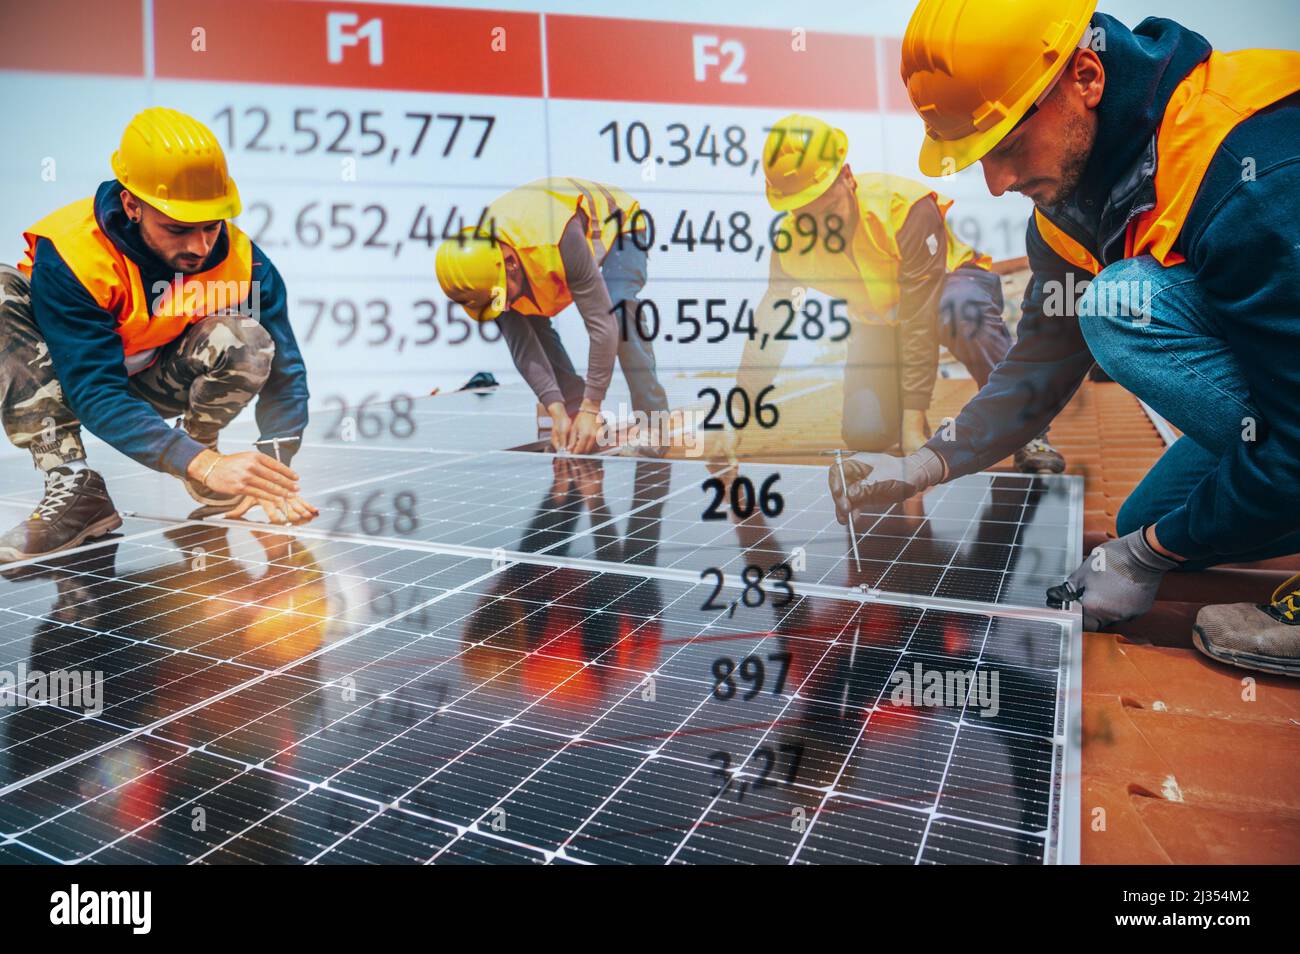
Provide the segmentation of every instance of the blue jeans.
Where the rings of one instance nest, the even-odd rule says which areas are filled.
[[[855,324],[848,339],[842,414],[842,437],[849,449],[876,452],[885,451],[899,443],[902,413],[901,368],[897,326]],[[960,267],[947,274],[936,317],[939,344],[970,372],[978,387],[983,387],[995,367],[1004,359],[1013,342],[1003,320],[1003,298],[1000,277],[985,270],[972,267]]]
[[[628,327],[626,341],[622,336],[622,325],[618,322],[619,346],[617,352],[618,361],[628,385],[633,409],[649,413],[669,410],[665,392],[658,378],[652,344],[632,327]],[[647,253],[628,242],[625,248],[613,248],[607,255],[600,269],[613,306],[623,301],[630,322],[637,320],[637,296],[647,280]],[[575,368],[552,320],[539,320],[530,326],[549,362],[570,414],[576,414],[585,393],[585,381]]]
[[[1092,353],[1103,370],[1183,432],[1130,495],[1117,516],[1117,531],[1123,535],[1155,522],[1184,503],[1193,489],[1241,439],[1249,424],[1261,429],[1264,423],[1252,402],[1246,378],[1207,298],[1196,283],[1193,270],[1184,264],[1164,268],[1148,255],[1116,262],[1102,270],[1080,300],[1080,325]],[[1294,532],[1231,559],[1244,562],[1300,553],[1300,532]],[[1186,562],[1182,568],[1194,570],[1226,561],[1221,558]]]
[[[629,388],[633,409],[648,412],[667,411],[669,407],[665,392],[657,376],[652,343],[629,326],[627,340],[620,340],[618,360]],[[636,320],[637,297],[647,280],[647,253],[628,240],[622,248],[615,247],[609,251],[600,269],[613,306],[626,301],[625,310],[630,324]]]

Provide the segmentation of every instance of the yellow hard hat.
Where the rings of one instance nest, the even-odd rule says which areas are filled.
[[[450,299],[459,303],[469,316],[480,321],[495,320],[506,308],[506,282],[504,257],[497,243],[474,236],[474,227],[463,229],[458,238],[442,241],[437,250],[435,260],[436,275],[444,292]]]
[[[773,125],[765,143],[763,154],[767,201],[775,211],[786,211],[803,207],[819,198],[834,182],[847,157],[848,140],[845,133],[821,120],[807,115],[790,114]]]
[[[233,218],[241,212],[240,197],[234,181],[229,175],[225,156],[217,139],[207,125],[185,114],[165,107],[150,107],[135,116],[125,128],[119,148],[111,157],[112,170],[118,181],[133,195],[172,218],[184,222],[198,222]]]
[[[947,0],[919,0],[903,38],[900,73],[914,107],[927,129],[918,162],[923,174],[936,177],[960,170],[981,159],[1015,126],[1053,82],[1085,37],[1097,0]]]

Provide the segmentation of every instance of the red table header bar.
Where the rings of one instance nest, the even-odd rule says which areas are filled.
[[[33,0],[5,5],[0,31],[0,69],[99,74],[144,77],[144,55],[142,6],[140,0],[100,0],[93,4],[82,0]]]
[[[879,106],[875,37],[814,32],[555,15],[546,15],[550,95],[555,98],[812,109],[876,110]]]
[[[889,37],[881,39],[884,83],[884,107],[887,112],[915,113],[901,76],[901,51],[902,41],[898,38]]]
[[[541,96],[540,14],[391,5],[279,0],[155,0],[155,46],[156,76],[163,78],[517,96]]]

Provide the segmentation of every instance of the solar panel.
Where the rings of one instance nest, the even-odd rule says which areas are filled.
[[[304,490],[323,511],[312,532],[347,534],[415,546],[458,546],[695,572],[710,568],[739,573],[750,563],[766,569],[799,556],[804,566],[796,575],[803,582],[999,604],[1042,607],[1044,590],[1069,574],[1080,546],[1076,523],[1079,489],[1076,478],[975,474],[935,488],[916,501],[856,518],[857,558],[853,555],[848,529],[836,524],[823,467],[746,465],[725,480],[756,489],[769,479],[783,501],[779,515],[767,517],[745,491],[734,496],[753,513],[737,519],[715,509],[716,519],[703,519],[714,494],[705,485],[716,478],[699,462],[619,458],[565,459],[546,454],[495,452],[442,457],[423,465],[404,455],[396,462],[379,450],[369,455],[389,461],[389,470],[372,463],[370,475],[349,480],[352,460],[306,449],[299,469],[310,476]]]
[[[374,446],[363,453],[310,439],[295,463],[324,514],[315,524],[283,531],[181,519],[191,504],[174,482],[110,458],[106,471],[119,506],[135,512],[118,537],[6,572],[0,580],[0,672],[86,672],[99,688],[95,704],[21,690],[0,709],[0,862],[609,863],[1055,862],[1077,860],[1078,616],[1043,607],[1043,589],[1066,572],[1079,551],[1079,493],[1075,479],[976,474],[856,523],[858,559],[828,504],[823,467],[746,465],[726,474],[694,461],[560,459],[544,454],[465,449],[447,453]],[[779,470],[780,509],[703,521],[708,479],[760,484]]]
[[[101,548],[26,584],[21,610],[7,609],[6,646],[28,633],[31,659],[103,672],[103,713],[79,720],[50,706],[13,709],[4,723],[0,823],[12,843],[55,860],[572,860],[577,861],[836,860],[823,840],[801,837],[821,823],[868,833],[884,817],[910,833],[908,861],[940,857],[939,821],[965,822],[964,844],[1000,850],[1010,831],[1037,861],[1061,851],[1047,818],[1061,798],[1060,658],[1068,649],[1068,625],[876,602],[800,597],[788,608],[730,615],[700,610],[703,585],[515,563],[494,571],[489,561],[311,541],[289,542],[257,563],[215,546],[211,528],[184,527],[169,542],[162,534]],[[1012,690],[989,721],[958,706],[915,711],[887,701],[889,675],[920,663],[997,668]],[[777,658],[788,652],[787,685],[745,700],[720,700],[712,666],[720,659]],[[380,622],[366,622],[369,607],[393,590],[414,590],[419,601]],[[167,617],[174,603],[203,618],[161,628],[144,625]],[[192,565],[201,540],[213,546],[202,572]]]
[[[538,441],[536,399],[522,382],[509,382],[493,388],[439,394],[435,400],[407,394],[372,393],[351,401],[333,395],[313,409],[309,443],[337,448],[436,451],[480,451],[505,449]],[[233,438],[252,442],[258,435],[253,415],[245,415],[225,432]]]

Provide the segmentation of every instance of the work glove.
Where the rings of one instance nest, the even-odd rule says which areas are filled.
[[[1067,580],[1064,587],[1054,587],[1049,590],[1049,601],[1076,600],[1082,604],[1085,630],[1094,631],[1110,624],[1139,616],[1150,610],[1163,575],[1178,565],[1178,561],[1159,555],[1147,542],[1143,528],[1095,548]]]
[[[828,480],[838,522],[845,525],[850,515],[864,509],[879,512],[943,481],[944,464],[941,458],[926,446],[902,458],[876,453],[861,453],[831,464],[828,470]],[[842,467],[843,481],[839,475]]]

